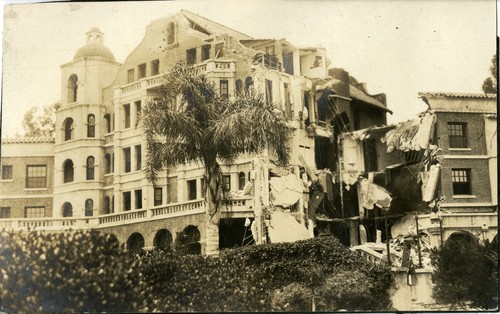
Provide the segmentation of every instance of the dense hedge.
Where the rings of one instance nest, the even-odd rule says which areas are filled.
[[[114,238],[102,235],[96,231],[86,232],[79,231],[70,233],[50,234],[35,232],[21,234],[4,232],[0,233],[0,310],[11,313],[44,311],[51,312],[66,312],[95,311],[121,312],[141,310],[148,311],[147,296],[150,290],[143,280],[137,262],[120,249]]]
[[[310,309],[313,294],[317,310],[329,311],[341,309],[352,310],[386,310],[391,308],[389,290],[394,286],[394,279],[388,267],[368,263],[342,245],[333,237],[323,237],[294,243],[274,244],[241,248],[222,251],[219,257],[208,258],[158,250],[146,252],[125,252],[111,237],[93,231],[55,234],[28,233],[24,234],[2,233],[0,237],[0,310],[8,312],[26,312],[41,311],[76,312],[80,311],[101,312],[160,311],[164,312],[207,311],[267,311],[271,310],[302,311]]]

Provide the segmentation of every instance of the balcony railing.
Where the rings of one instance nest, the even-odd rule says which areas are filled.
[[[195,67],[199,69],[201,71],[206,73],[213,72],[223,72],[225,73],[230,72],[234,72],[235,68],[234,61],[230,60],[207,60],[200,64],[195,65]]]
[[[91,217],[76,217],[54,218],[50,217],[40,218],[28,218],[6,219],[0,219],[0,229],[25,231],[32,230],[46,230],[55,231],[71,229],[86,229],[106,227],[141,222],[153,219],[167,218],[171,216],[176,216],[193,214],[203,212],[205,204],[204,200],[198,200],[177,204],[173,204],[166,206],[158,207],[150,209],[133,210],[129,211]]]

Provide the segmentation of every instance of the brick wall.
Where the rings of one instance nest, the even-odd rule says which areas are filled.
[[[474,113],[454,113],[448,112],[446,113],[436,113],[437,118],[436,129],[437,127],[438,146],[442,149],[444,154],[459,155],[482,155],[486,154],[486,148],[484,132],[485,131],[484,124],[484,119],[482,114]],[[449,150],[448,122],[467,122],[467,142],[469,150]]]
[[[443,194],[446,198],[446,203],[486,203],[491,202],[491,194],[489,174],[488,161],[487,159],[444,159],[442,163],[441,174],[441,186]],[[472,194],[476,198],[453,198],[452,177],[452,168],[467,168],[471,169],[471,189]]]
[[[0,207],[11,207],[11,218],[24,218],[24,207],[39,206],[45,206],[45,216],[48,217],[52,216],[53,199],[52,195],[53,191],[54,157],[36,156],[38,157],[2,157],[1,162],[2,165],[12,165],[12,180],[0,180]],[[26,177],[27,165],[46,165],[46,188],[26,189]]]

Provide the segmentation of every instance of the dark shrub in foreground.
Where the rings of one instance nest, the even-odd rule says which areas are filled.
[[[84,232],[79,231],[54,234],[34,232],[21,234],[4,232],[0,233],[0,310],[11,313],[22,312],[78,312],[82,311],[97,312],[118,312],[147,310],[145,297],[148,293],[148,288],[141,279],[141,274],[134,260],[125,253],[111,237],[102,235],[96,231]]]

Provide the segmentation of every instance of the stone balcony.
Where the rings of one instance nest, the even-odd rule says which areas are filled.
[[[105,228],[161,219],[165,219],[187,215],[205,213],[205,200],[195,200],[187,202],[154,207],[149,209],[145,209],[133,210],[104,215],[81,217],[66,217],[22,218],[0,219],[0,230],[27,231],[32,231],[36,230],[45,231],[80,230]],[[239,197],[222,201],[221,209],[223,217],[240,218],[245,218],[253,215],[253,199],[250,197]]]

